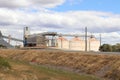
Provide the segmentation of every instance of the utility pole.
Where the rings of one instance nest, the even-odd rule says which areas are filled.
[[[91,38],[89,41],[89,51],[91,51]]]
[[[71,49],[71,41],[69,41],[69,49]]]
[[[85,27],[85,52],[87,52],[87,27]]]
[[[61,39],[61,48],[63,48],[62,36],[61,37],[60,41]]]

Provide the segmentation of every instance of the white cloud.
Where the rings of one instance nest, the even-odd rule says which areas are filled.
[[[17,10],[18,9],[13,10],[9,9],[5,9],[1,8],[0,11],[0,30],[6,35],[10,34],[11,35],[14,37],[21,39],[23,38],[23,31],[22,33],[23,27],[27,26],[31,27],[32,31],[32,33],[37,32],[47,31],[53,31],[61,33],[61,32],[65,33],[74,32],[84,32],[84,28],[87,26],[88,27],[88,31],[92,33],[107,33],[104,35],[107,35],[120,36],[120,34],[116,32],[119,31],[120,31],[120,16],[119,14],[115,14],[103,12],[89,11],[79,11],[61,12],[43,11],[32,12]],[[118,39],[115,38],[110,36],[109,38],[108,39],[112,38],[114,40],[116,39],[118,41],[119,38],[120,40],[120,37],[118,37]],[[20,36],[17,36],[18,35]]]
[[[28,26],[31,28],[31,33],[37,33],[47,31],[51,31],[61,33],[74,33],[79,34],[83,32],[85,27],[89,27],[88,28],[89,33],[94,33],[99,40],[99,33],[103,33],[102,34],[103,43],[111,43],[113,44],[119,42],[120,38],[120,14],[116,14],[104,12],[90,11],[77,11],[59,12],[49,11],[49,10],[45,8],[52,8],[61,5],[66,1],[70,3],[71,1],[72,5],[80,3],[83,0],[75,0],[77,1],[69,0],[10,0],[12,1],[6,0],[1,0],[0,3],[0,29],[5,36],[10,35],[19,39],[23,39],[23,27]]]
[[[40,7],[41,9],[41,7],[48,8],[55,7],[64,3],[65,0],[0,0],[0,7],[5,8],[16,8],[29,7],[38,7],[36,8]]]
[[[101,34],[102,44],[113,44],[120,43],[120,31],[118,32],[114,32],[106,33],[94,33],[94,34],[97,38],[98,39],[100,40],[100,34]]]
[[[109,13],[98,12],[90,11],[80,11],[72,12],[74,11],[68,12],[60,12],[62,13],[54,12],[45,12],[39,11],[35,13],[23,11],[16,10],[12,11],[14,10],[4,9],[0,9],[0,19],[1,17],[0,24],[2,26],[16,26],[16,27],[18,26],[24,28],[22,27],[26,25],[28,26],[40,28],[50,28],[59,29],[63,29],[67,31],[71,30],[78,31],[82,29],[87,26],[89,31],[92,32],[112,32],[119,31],[120,29],[120,15],[113,14]]]

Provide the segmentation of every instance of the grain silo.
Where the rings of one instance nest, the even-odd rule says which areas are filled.
[[[84,51],[85,49],[85,41],[79,38],[80,37],[76,37],[71,40],[70,41],[70,49],[73,50],[79,50]]]
[[[30,31],[29,27],[24,27],[24,37],[23,35],[24,43],[23,42],[24,46],[28,46],[27,41],[28,35],[30,35]]]
[[[89,51],[99,51],[100,41],[98,40],[94,37],[90,37],[88,41],[89,41]]]
[[[66,38],[62,37],[58,37],[57,42],[57,47],[60,48],[65,49],[69,49],[69,42]]]

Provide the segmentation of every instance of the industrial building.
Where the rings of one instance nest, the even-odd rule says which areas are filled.
[[[87,36],[87,40],[83,39],[85,38],[81,38],[81,37],[85,37],[85,35],[77,35],[63,34],[59,34],[55,32],[47,32],[36,34],[30,34],[30,29],[27,27],[25,27],[24,30],[24,46],[27,47],[54,47],[60,49],[76,50],[85,51],[87,48],[87,51],[99,51],[100,43],[100,41],[96,39],[93,35],[89,35]],[[69,37],[68,36],[73,38],[69,40],[66,38]],[[86,41],[88,42],[86,44],[85,40]]]
[[[12,47],[12,45],[11,45],[3,39],[3,36],[0,30],[0,45],[3,46],[8,47]]]
[[[73,50],[86,51],[99,51],[100,43],[100,41],[96,39],[93,35],[86,35],[88,36],[83,35],[79,35],[65,34],[59,34],[56,32],[47,32],[36,34],[30,34],[30,30],[29,27],[25,27],[24,29],[24,33],[23,40],[18,39],[14,38],[13,38],[10,36],[6,36],[2,35],[1,30],[0,33],[0,45],[7,46],[5,47],[9,48],[14,46],[10,45],[10,40],[19,41],[19,42],[23,42],[25,48],[26,47],[36,47],[41,48],[41,47],[45,48],[47,47],[51,47],[59,49]],[[4,40],[4,38],[8,40],[8,42]],[[67,37],[72,37],[70,38]]]
[[[9,35],[10,36],[6,36],[1,33],[1,30],[0,32],[0,45],[5,47],[8,48],[14,48],[10,43],[11,40],[16,41],[23,42],[23,40],[18,40],[20,39],[13,38]],[[9,41],[4,40],[7,39]]]
[[[85,40],[81,39],[78,37],[76,37],[72,38],[74,39],[68,40],[67,39],[63,37],[59,37],[57,40],[57,42],[58,46],[56,46],[57,48],[62,49],[75,50],[85,51]],[[87,41],[87,51],[99,51],[100,43],[101,42],[94,37],[90,37]]]
[[[59,48],[64,49],[69,49],[69,40],[68,40],[65,38],[61,36],[57,38],[57,46],[55,47]]]
[[[43,46],[41,47],[54,46],[55,47],[56,46],[55,42],[55,38],[54,37],[58,34],[54,32],[48,32],[36,34],[32,34],[31,36],[30,31],[31,30],[27,27],[25,27],[24,30],[24,46],[27,47],[39,47]],[[47,36],[51,37],[50,36],[53,38],[48,39]]]

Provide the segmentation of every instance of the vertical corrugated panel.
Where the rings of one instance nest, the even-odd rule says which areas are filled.
[[[100,40],[99,42],[98,40],[94,38],[90,38],[89,41],[90,49],[88,50],[93,51],[99,51],[100,44]]]
[[[69,42],[66,38],[62,37],[59,37],[57,40],[57,44],[58,48],[67,49],[69,49]]]
[[[71,49],[74,50],[78,50],[85,51],[85,41],[80,39],[81,38],[76,37],[71,40],[69,41],[71,41],[70,46]]]

